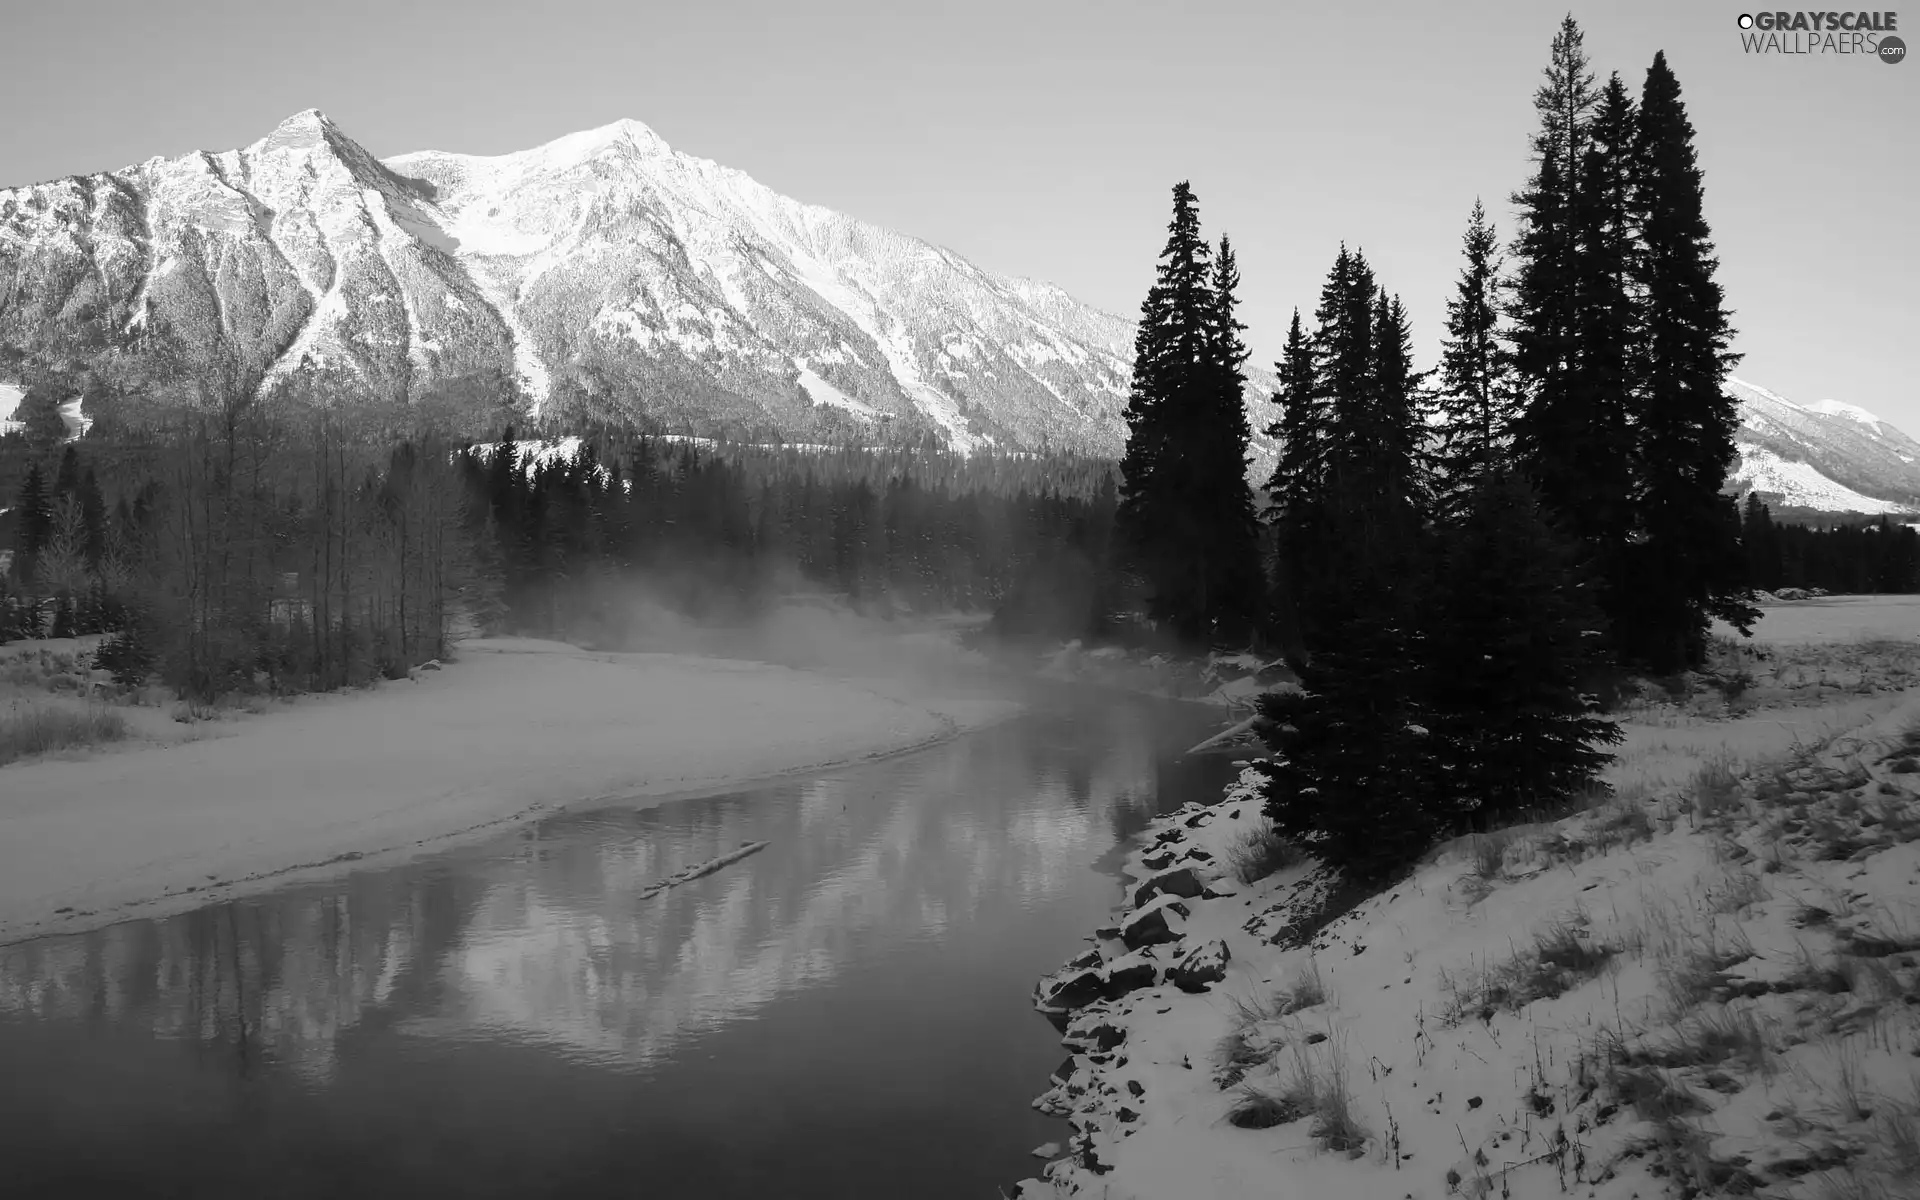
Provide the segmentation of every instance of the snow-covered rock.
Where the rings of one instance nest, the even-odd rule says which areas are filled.
[[[1151,901],[1133,914],[1121,925],[1120,934],[1123,943],[1133,949],[1180,940],[1189,909],[1174,897],[1163,895]]]
[[[1192,868],[1183,866],[1159,873],[1134,891],[1134,904],[1136,908],[1144,905],[1157,895],[1169,895],[1184,898],[1192,898],[1200,895],[1204,887],[1195,876]]]
[[[1166,972],[1167,981],[1187,992],[1206,991],[1208,986],[1225,978],[1227,965],[1231,959],[1231,953],[1224,940],[1216,939],[1193,947]]]

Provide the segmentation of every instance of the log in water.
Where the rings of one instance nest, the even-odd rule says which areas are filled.
[[[710,874],[766,848],[771,842],[759,841],[744,844],[738,849],[679,872],[663,881],[645,889],[639,894],[642,900],[659,894],[675,886]]]

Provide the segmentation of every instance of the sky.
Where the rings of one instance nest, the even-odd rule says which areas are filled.
[[[1341,241],[1360,247],[1412,314],[1423,366],[1435,362],[1467,213],[1478,196],[1510,237],[1510,194],[1526,179],[1533,96],[1563,9],[1528,3],[1381,1],[1363,6],[1227,0],[970,0],[966,3],[756,0],[542,0],[284,3],[279,0],[68,0],[9,6],[0,108],[0,187],[257,141],[287,115],[314,106],[380,157],[422,149],[502,154],[626,117],[646,123],[677,149],[742,170],[779,192],[946,246],[991,271],[1045,279],[1104,309],[1132,317],[1151,284],[1177,181],[1191,181],[1207,235],[1231,234],[1243,276],[1241,316],[1257,363],[1276,357],[1292,309],[1310,310]],[[1690,112],[1744,378],[1802,402],[1829,397],[1860,405],[1920,437],[1920,395],[1902,361],[1919,332],[1920,62],[1887,64],[1870,55],[1750,55],[1742,47],[1738,4],[1632,0],[1574,8],[1599,78],[1617,69],[1636,96],[1655,52],[1665,50]],[[1920,8],[1900,32],[1920,41]]]

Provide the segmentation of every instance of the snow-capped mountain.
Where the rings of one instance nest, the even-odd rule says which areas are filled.
[[[1905,514],[1920,513],[1920,443],[1859,407],[1829,399],[1801,405],[1758,385],[1730,377],[1726,390],[1740,401],[1741,426],[1736,434],[1740,460],[1728,485],[1743,493],[1753,491],[1772,502],[1824,511]]]
[[[512,376],[534,404],[559,413],[654,417],[682,432],[804,437],[863,425],[932,433],[954,447],[1063,445],[1114,455],[1121,450],[1134,323],[1080,303],[1053,285],[991,275],[951,251],[779,195],[739,172],[673,150],[643,124],[624,120],[515,154],[481,157],[427,151],[378,160],[316,110],[306,110],[245,149],[154,159],[119,171],[0,191],[0,342],[32,342],[52,326],[93,323],[110,337],[147,329],[199,358],[224,357],[266,390],[317,372],[383,398],[417,398],[447,380],[492,369]],[[1249,399],[1261,409],[1272,387],[1254,384]]]

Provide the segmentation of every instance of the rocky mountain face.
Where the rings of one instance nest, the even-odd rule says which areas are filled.
[[[498,370],[516,380],[531,405],[554,412],[653,418],[681,432],[805,438],[882,427],[963,448],[1065,446],[1117,456],[1122,446],[1134,323],[1080,303],[1053,285],[992,275],[948,250],[779,195],[734,170],[672,150],[646,126],[627,120],[498,158],[421,151],[379,161],[317,111],[305,111],[245,149],[152,160],[119,171],[0,191],[0,343],[31,344],[52,330],[91,327],[110,340],[145,333],[195,362],[225,361],[251,386],[268,389],[319,376],[385,399],[413,399],[458,377]],[[1264,377],[1248,390],[1258,428],[1272,384]]]
[[[1740,402],[1741,426],[1736,435],[1740,458],[1729,485],[1742,493],[1754,491],[1770,502],[1823,511],[1904,514],[1920,513],[1920,443],[1867,411],[1832,399],[1799,404],[1757,385],[1733,377],[1726,387]]]

